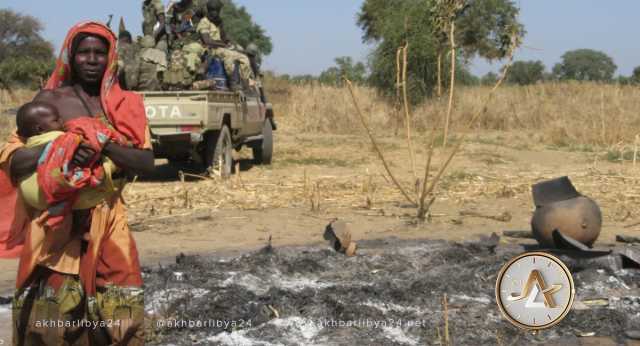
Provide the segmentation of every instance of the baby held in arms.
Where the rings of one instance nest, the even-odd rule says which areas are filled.
[[[26,142],[24,147],[31,148],[46,145],[38,161],[38,167],[35,173],[19,180],[19,190],[25,204],[37,210],[47,210],[51,216],[61,216],[70,210],[87,209],[93,208],[117,189],[110,176],[116,168],[108,158],[103,158],[97,149],[96,159],[91,163],[91,167],[75,167],[70,163],[70,159],[80,143],[89,136],[95,138],[93,148],[103,146],[110,137],[110,131],[97,119],[85,117],[71,120],[64,125],[56,108],[49,103],[33,101],[24,105],[19,109],[16,117],[17,133]]]

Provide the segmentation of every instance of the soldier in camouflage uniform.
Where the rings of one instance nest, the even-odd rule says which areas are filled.
[[[119,34],[117,46],[118,60],[118,76],[122,87],[126,90],[131,90],[131,86],[128,85],[127,80],[127,75],[132,74],[137,74],[135,61],[139,50],[138,44],[132,41],[132,36],[128,31],[124,31]]]
[[[199,42],[199,39],[195,30],[200,20],[203,13],[206,14],[206,2],[203,0],[181,0],[181,1],[171,4],[167,11],[167,15],[171,31],[172,40],[170,50],[181,49],[186,45],[193,42]]]
[[[165,22],[165,17],[164,6],[161,0],[143,0],[142,6],[143,20],[142,27],[143,35],[148,35],[153,36],[156,42],[160,40],[160,37],[164,34]],[[159,22],[159,29],[154,32],[154,28]]]
[[[160,85],[161,75],[167,70],[167,61],[165,53],[161,50],[155,48],[155,41],[152,36],[148,35],[141,39],[140,44],[142,48],[138,53],[135,60],[132,65],[135,65],[126,76],[126,81],[127,85],[131,90],[152,91],[161,89]]]
[[[246,53],[249,59],[250,65],[253,73],[256,78],[259,79],[261,75],[260,68],[261,68],[262,60],[258,46],[254,43],[250,43],[246,49]]]
[[[209,55],[220,58],[223,61],[226,73],[230,80],[231,88],[236,90],[242,87],[234,77],[237,69],[243,82],[251,86],[255,85],[255,76],[252,70],[248,56],[240,51],[240,47],[236,45],[229,45],[224,38],[223,29],[221,25],[217,25],[213,23],[221,24],[221,20],[219,16],[223,3],[218,0],[210,0],[207,4],[207,15],[201,19],[196,29],[202,40],[209,49]]]
[[[205,51],[201,44],[197,43],[189,43],[181,49],[172,50],[171,58],[167,71],[165,72],[163,81],[166,87],[171,90],[182,90],[189,89],[198,76],[203,73],[202,58]]]
[[[247,47],[246,52],[249,59],[250,65],[256,81],[256,87],[258,91],[260,98],[263,103],[268,103],[264,92],[262,81],[262,75],[260,71],[262,62],[262,58],[258,46],[254,43],[250,43]]]
[[[202,57],[205,51],[195,30],[203,13],[206,13],[206,3],[202,0],[182,0],[171,5],[167,11],[167,15],[171,29],[171,42],[170,46],[171,54],[170,62],[168,70],[164,76],[164,84],[170,89],[176,90],[189,88],[196,79],[202,68]]]

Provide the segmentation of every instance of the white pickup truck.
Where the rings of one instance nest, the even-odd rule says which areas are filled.
[[[258,93],[249,94],[242,92],[218,91],[158,91],[156,92],[142,92],[151,134],[154,151],[157,158],[167,158],[170,162],[195,161],[202,164],[210,172],[217,171],[224,176],[230,175],[233,167],[232,150],[237,150],[246,145],[252,149],[255,164],[270,164],[272,160],[273,146],[273,131],[277,129],[271,103],[265,103]]]

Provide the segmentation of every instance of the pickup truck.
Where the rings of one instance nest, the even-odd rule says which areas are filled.
[[[272,105],[263,101],[264,100],[257,92],[252,94],[241,91],[155,91],[151,92],[140,92],[143,98],[150,129],[153,147],[156,158],[167,158],[170,163],[192,161],[202,164],[209,173],[217,173],[223,177],[231,175],[233,168],[232,149],[239,150],[244,146],[251,147],[255,164],[270,164],[272,160],[273,146],[273,131],[277,129]]]

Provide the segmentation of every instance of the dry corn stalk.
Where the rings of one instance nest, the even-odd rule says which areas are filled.
[[[444,332],[443,345],[447,346],[451,345],[450,338],[449,327],[448,312],[447,295],[445,292],[442,300],[443,308],[444,328]]]
[[[370,210],[373,206],[374,200],[374,195],[376,190],[376,186],[373,182],[373,177],[369,172],[367,168],[366,180],[363,184],[363,186],[362,191],[365,196],[365,207]]]
[[[520,38],[517,33],[513,33],[511,38],[512,42],[511,48],[508,54],[508,60],[503,68],[501,76],[489,93],[480,111],[473,116],[460,136],[457,143],[452,150],[444,164],[443,164],[427,189],[423,189],[423,193],[427,196],[431,194],[442,175],[451,162],[453,158],[458,152],[463,144],[468,132],[483,115],[487,113],[489,103],[492,99],[495,92],[498,89],[505,79],[513,60],[513,53],[520,43]],[[425,215],[420,213],[417,218],[424,219]],[[425,210],[421,209],[419,211],[422,213],[428,212],[428,209]]]
[[[178,174],[180,180],[182,192],[183,205],[181,206],[184,208],[191,208],[191,204],[189,195],[189,191],[185,181],[185,174],[183,171],[179,171]]]
[[[309,196],[310,203],[311,207],[311,211],[314,212],[320,211],[320,206],[321,208],[320,202],[321,198],[320,191],[320,182],[316,182],[316,183],[312,185],[312,190]]]
[[[365,118],[361,110],[354,92],[353,85],[351,81],[345,78],[345,81],[351,94],[354,105],[357,113],[371,141],[373,146],[387,173],[387,174],[394,184],[402,194],[406,198],[408,202],[415,206],[417,205],[415,200],[410,196],[398,181],[391,171],[382,151],[379,146],[374,136],[372,131]]]
[[[443,139],[443,147],[446,147],[448,138],[450,121],[451,121],[451,114],[453,106],[455,79],[456,58],[455,47],[455,21],[452,20],[450,23],[450,32],[449,36],[450,40],[451,56],[450,84],[449,93],[449,97],[445,121]]]
[[[411,115],[409,110],[409,106],[407,88],[407,75],[408,55],[408,51],[409,45],[407,42],[402,49],[402,72],[401,83],[402,89],[405,118],[406,134],[410,157],[412,172],[415,181],[417,180],[415,152],[413,147],[412,138],[412,120]]]
[[[634,145],[633,164],[634,168],[636,165],[637,159],[638,149],[640,142],[640,135],[637,135],[635,136]]]

